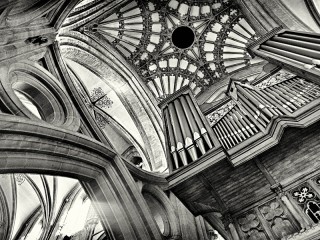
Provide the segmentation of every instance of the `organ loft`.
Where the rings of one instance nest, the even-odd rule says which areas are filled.
[[[286,240],[315,240],[320,239],[320,0],[1,0],[0,5],[0,239],[7,240]]]

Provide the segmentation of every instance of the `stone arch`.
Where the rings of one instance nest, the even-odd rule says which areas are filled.
[[[110,142],[111,146],[115,149],[117,149],[117,145],[119,142],[112,140],[112,137],[109,138],[109,134],[107,129],[117,132],[126,142],[130,142],[137,150],[139,154],[143,159],[145,166],[144,164],[145,169],[150,171],[151,167],[150,159],[144,147],[140,143],[130,132],[130,128],[125,128],[125,126],[121,124],[118,120],[101,109],[96,108],[94,111],[94,115],[98,114],[98,116],[102,116],[108,119],[108,124],[106,124],[102,131],[104,132]],[[72,81],[69,82],[68,86],[72,88],[72,87],[76,87],[76,90],[80,97],[79,101],[83,100],[87,105],[90,101],[89,90],[82,81],[77,71],[75,71],[66,61],[65,63],[69,72],[69,76]],[[99,78],[100,77],[87,68],[86,70]],[[75,91],[70,89],[72,93]],[[123,154],[122,151],[118,153]],[[92,117],[92,111],[90,114]]]
[[[157,169],[158,165],[166,166],[164,151],[164,139],[162,127],[160,127],[156,119],[150,106],[146,106],[141,99],[141,96],[134,90],[130,84],[132,81],[133,75],[129,76],[121,70],[122,66],[115,65],[119,62],[104,48],[98,45],[86,36],[76,32],[71,32],[72,36],[62,35],[60,37],[60,47],[62,55],[84,66],[99,76],[117,93],[123,104],[131,115],[142,137],[146,147],[146,151],[151,161],[153,169]]]
[[[6,238],[9,234],[10,219],[9,208],[7,200],[6,200],[4,192],[1,186],[0,187],[0,238],[2,239],[6,239]]]
[[[144,206],[145,203],[133,180],[120,157],[116,156],[114,152],[102,144],[90,138],[83,135],[65,130],[40,121],[34,121],[16,116],[6,115],[0,115],[0,134],[2,139],[5,140],[0,146],[0,173],[33,173],[57,175],[71,177],[79,179],[87,193],[91,198],[99,214],[102,224],[108,235],[111,239],[124,239],[128,240],[137,239],[161,239],[161,236],[148,209]]]
[[[23,116],[32,119],[37,120],[39,119],[24,106],[15,93],[14,90],[25,92],[35,103],[42,111],[44,120],[51,124],[65,128],[74,131],[78,131],[80,124],[80,119],[69,98],[66,94],[61,84],[52,74],[36,63],[29,61],[25,61],[12,64],[8,67],[2,67],[0,70],[1,85],[3,93],[2,94],[2,99],[3,103],[9,111],[15,115]]]
[[[161,207],[164,211],[163,214],[165,214],[165,218],[168,222],[166,227],[165,225],[164,228],[163,235],[164,235],[166,239],[181,239],[181,232],[179,226],[179,220],[177,216],[174,208],[169,199],[163,191],[158,187],[147,184],[143,186],[141,191],[144,198],[146,194],[150,195]]]
[[[61,0],[50,0],[46,1],[36,0],[30,0],[28,1],[16,1],[15,3],[8,14],[7,18],[6,19],[6,25],[13,27],[14,26],[18,26],[22,24],[27,23],[35,19],[44,15],[54,8],[60,3],[61,3]]]

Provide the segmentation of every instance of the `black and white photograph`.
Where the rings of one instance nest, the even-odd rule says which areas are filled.
[[[0,240],[320,240],[320,0],[0,0]]]

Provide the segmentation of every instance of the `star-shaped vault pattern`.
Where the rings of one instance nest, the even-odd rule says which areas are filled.
[[[131,1],[98,23],[94,24],[93,30],[96,35],[109,41],[136,70],[143,80],[158,99],[162,99],[173,93],[188,84],[196,96],[213,84],[236,71],[253,63],[253,61],[246,50],[246,46],[256,38],[256,33],[246,20],[238,7],[231,0],[184,1],[172,0],[152,1],[138,0]],[[176,47],[171,37],[174,30],[182,25],[192,29],[195,38],[190,47],[183,49]]]

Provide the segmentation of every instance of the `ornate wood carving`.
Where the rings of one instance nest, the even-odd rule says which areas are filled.
[[[261,212],[263,217],[267,222],[269,227],[272,231],[272,233],[277,237],[275,238],[280,239],[283,237],[293,233],[297,230],[294,226],[290,221],[281,205],[278,200],[275,199],[259,207],[259,211]]]
[[[261,221],[260,221],[258,217],[254,211],[251,211],[237,219],[238,222],[241,230],[244,237],[244,239],[251,240],[266,240],[268,239],[262,227]]]

